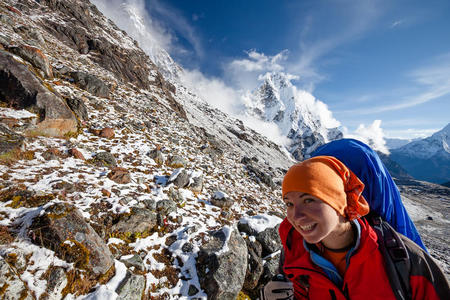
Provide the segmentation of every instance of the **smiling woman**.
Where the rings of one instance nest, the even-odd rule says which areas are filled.
[[[325,247],[333,249],[338,249],[345,248],[353,242],[354,238],[350,222],[340,215],[332,207],[316,197],[302,192],[291,191],[286,194],[283,199],[287,207],[287,218],[292,225],[303,237],[307,242],[313,244],[321,242]]]
[[[374,225],[375,229],[366,220],[360,218],[369,213],[369,206],[362,194],[364,187],[363,182],[339,160],[330,156],[316,156],[291,167],[285,175],[282,185],[282,196],[287,208],[287,216],[280,226],[279,231],[283,246],[284,254],[281,259],[282,268],[289,281],[285,282],[278,277],[268,283],[263,289],[262,298],[266,300],[277,299],[281,296],[285,299],[358,299],[447,299],[450,294],[448,284],[443,273],[427,253],[407,238],[401,237],[403,248],[395,248],[408,252],[407,256],[410,266],[406,268],[400,268],[389,259],[393,258],[383,252],[387,247],[385,237],[378,234],[378,225]]]

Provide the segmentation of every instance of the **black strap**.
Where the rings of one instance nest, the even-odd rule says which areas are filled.
[[[369,221],[377,234],[379,247],[385,261],[385,266],[393,292],[398,300],[404,300],[411,299],[411,288],[409,280],[409,276],[411,269],[411,264],[408,252],[406,247],[398,233],[386,222],[385,222],[379,217],[372,216]]]

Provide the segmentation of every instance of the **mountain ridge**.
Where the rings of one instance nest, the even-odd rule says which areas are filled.
[[[401,147],[391,151],[391,158],[399,163],[414,177],[420,180],[424,180],[436,183],[443,183],[450,180],[450,149],[449,145],[450,141],[450,123],[429,137],[411,142]]]

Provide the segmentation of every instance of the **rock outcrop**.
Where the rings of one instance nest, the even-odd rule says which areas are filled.
[[[0,50],[0,97],[7,106],[19,109],[25,108],[35,112],[39,115],[39,121],[35,130],[39,134],[51,136],[63,136],[71,132],[76,132],[77,128],[77,121],[74,115],[63,99],[52,92],[23,64],[14,59],[12,55],[5,51]]]
[[[114,267],[114,262],[112,254],[107,246],[94,230],[84,219],[80,212],[74,207],[65,203],[57,203],[46,208],[45,213],[34,219],[30,229],[29,235],[34,243],[52,250],[63,259],[69,262],[73,262],[77,267],[96,277],[106,274],[110,269]]]
[[[236,229],[228,227],[211,233],[210,240],[199,252],[197,260],[197,269],[199,273],[201,286],[207,293],[209,299],[227,299],[234,300],[243,286],[247,267],[247,248],[245,242]]]

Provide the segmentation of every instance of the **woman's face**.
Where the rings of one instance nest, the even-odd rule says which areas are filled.
[[[323,241],[331,240],[339,237],[346,228],[343,224],[345,223],[345,219],[337,213],[337,211],[327,204],[314,196],[300,192],[290,192],[285,195],[283,199],[287,207],[287,219],[293,226],[303,237],[308,243],[313,244]]]

